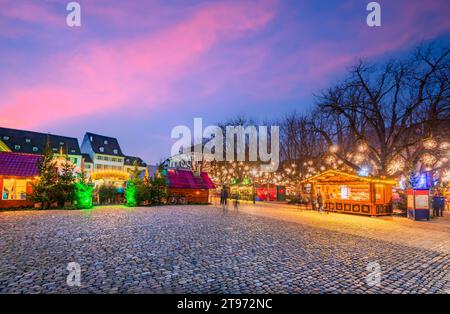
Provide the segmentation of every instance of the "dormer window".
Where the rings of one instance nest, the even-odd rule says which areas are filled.
[[[64,142],[60,141],[62,142],[59,142],[59,145],[62,146],[64,145]]]
[[[14,146],[15,150],[20,150],[21,146],[20,145],[16,145]]]
[[[55,152],[57,151],[57,148],[55,148],[51,149]]]
[[[114,149],[113,152],[114,154],[118,154],[118,150],[116,149]]]
[[[73,149],[70,150],[72,151],[70,152],[75,153],[75,150]]]
[[[99,151],[101,152],[104,152],[104,147],[99,147]]]
[[[90,141],[92,142],[93,141],[93,137],[91,135],[90,137]]]
[[[104,144],[107,145],[108,143],[108,141],[106,140],[104,140]]]
[[[3,136],[3,140],[9,140],[9,136]]]
[[[30,143],[31,141],[31,139],[27,138],[25,140],[26,143]]]
[[[32,148],[33,152],[37,152],[38,151],[38,147],[35,146]]]

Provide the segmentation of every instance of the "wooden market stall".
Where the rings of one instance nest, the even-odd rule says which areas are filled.
[[[325,210],[336,212],[373,216],[392,215],[392,187],[396,184],[396,180],[390,179],[364,176],[333,170],[328,170],[324,172],[306,179],[301,182],[306,192],[311,194],[314,200],[318,194],[322,195]]]
[[[187,203],[192,203],[207,204],[209,201],[209,190],[213,190],[215,187],[209,176],[206,172],[194,173],[193,171],[184,169],[168,169],[162,173],[166,177],[169,197],[184,197]]]

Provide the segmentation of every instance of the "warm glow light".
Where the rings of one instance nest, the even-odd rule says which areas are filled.
[[[422,155],[421,159],[424,164],[429,167],[430,166],[432,166],[436,161],[436,157],[428,153],[424,153],[426,154]]]
[[[405,166],[405,164],[403,160],[399,158],[392,160],[389,164],[387,170],[390,175],[393,175],[397,173],[398,172],[403,170]]]
[[[334,144],[329,147],[329,151],[332,153],[336,153],[339,149],[338,145]]]
[[[432,138],[428,138],[423,141],[423,144],[424,148],[429,150],[433,149],[437,147],[437,141]]]

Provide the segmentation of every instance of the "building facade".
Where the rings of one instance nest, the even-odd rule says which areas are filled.
[[[67,156],[74,165],[75,167],[75,172],[79,173],[81,169],[82,157],[79,145],[78,138],[42,133],[32,131],[20,130],[0,127],[0,151],[17,153],[22,154],[42,155],[47,144],[56,158]]]
[[[140,170],[145,171],[147,164],[141,159],[142,158],[124,155],[117,139],[112,137],[87,132],[84,137],[82,143],[81,148],[83,159],[83,167],[86,173],[86,177],[97,186],[104,184],[114,186],[120,189],[125,187],[125,182],[129,179],[131,170],[134,168],[134,162],[137,162]]]

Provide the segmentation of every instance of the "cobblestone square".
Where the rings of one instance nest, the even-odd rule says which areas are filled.
[[[226,211],[210,206],[174,206],[142,208],[99,208],[89,211],[21,211],[0,213],[0,293],[446,293],[450,287],[450,255],[444,250],[429,249],[388,240],[386,236],[357,234],[353,232],[334,230],[319,225],[284,220],[241,212]],[[71,261],[81,265],[81,287],[71,287],[65,282],[69,272],[66,267]],[[367,268],[369,263],[378,263],[381,271],[380,285],[369,285],[371,270]]]

